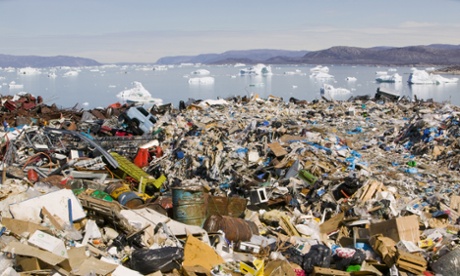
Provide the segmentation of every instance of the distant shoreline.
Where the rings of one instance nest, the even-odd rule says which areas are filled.
[[[445,74],[460,75],[460,66],[448,66],[450,67],[446,67],[438,69],[434,71],[433,72],[433,73],[440,74]]]

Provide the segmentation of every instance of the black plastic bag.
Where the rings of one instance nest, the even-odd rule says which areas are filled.
[[[330,267],[331,257],[332,257],[331,253],[331,249],[324,245],[318,244],[317,245],[313,245],[308,253],[304,255],[303,260],[302,268],[307,274],[307,275],[313,272],[314,266],[325,267],[323,268],[328,268]]]
[[[130,261],[130,268],[142,274],[149,274],[157,271],[161,271],[163,273],[171,272],[174,269],[180,269],[182,263],[184,258],[184,250],[179,247],[163,247],[165,248],[151,249],[140,249],[133,251]]]

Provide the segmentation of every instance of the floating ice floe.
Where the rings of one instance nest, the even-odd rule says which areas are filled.
[[[66,72],[63,76],[65,77],[78,76],[79,72],[77,71],[70,71]]]
[[[12,89],[21,89],[25,86],[22,84],[18,84],[14,81],[11,81],[8,85],[9,88]]]
[[[243,63],[237,63],[233,66],[236,67],[244,67],[247,65]]]
[[[286,75],[297,75],[302,73],[300,69],[296,69],[295,71],[287,71],[283,73]]]
[[[128,103],[141,104],[151,104],[160,105],[164,104],[162,99],[154,98],[151,95],[143,86],[140,82],[135,81],[132,83],[134,87],[133,88],[124,90],[117,94],[117,98]]]
[[[351,93],[351,91],[345,88],[336,88],[329,84],[323,84],[323,86],[324,87],[320,88],[320,94],[323,95],[333,96],[338,95],[346,95]]]
[[[214,78],[212,77],[198,77],[194,78],[189,78],[188,82],[190,83],[188,84],[201,84],[199,85],[206,84],[213,84],[214,82]]]
[[[210,71],[205,69],[199,69],[194,71],[190,74],[197,75],[209,75],[210,73]]]
[[[458,82],[458,78],[446,78],[439,75],[430,73],[425,70],[419,70],[414,68],[413,67],[412,72],[409,76],[408,83],[411,84],[439,84],[452,83],[456,83]]]
[[[313,73],[320,72],[327,73],[329,72],[329,68],[326,66],[319,65],[315,67],[310,69],[310,72]]]
[[[355,77],[346,77],[346,79],[344,80],[348,81],[352,82],[350,81],[355,81],[358,79]]]
[[[168,67],[164,65],[160,65],[153,67],[153,70],[156,71],[167,71],[168,69]]]
[[[385,74],[380,74],[376,76],[375,80],[378,82],[388,82],[392,83],[397,82],[402,82],[402,76],[397,73],[390,75],[385,72]]]
[[[315,72],[310,75],[310,78],[321,79],[330,79],[334,78],[334,76],[325,72]]]
[[[22,68],[18,69],[18,74],[23,75],[36,75],[41,74],[41,71],[39,69],[30,67],[24,67],[26,68]]]
[[[257,64],[253,66],[246,68],[240,70],[240,75],[271,75],[272,73],[271,67],[269,64],[268,66],[264,64]]]

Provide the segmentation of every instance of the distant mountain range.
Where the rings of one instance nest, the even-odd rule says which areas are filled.
[[[338,46],[323,50],[317,51],[296,51],[265,49],[230,51],[218,54],[202,54],[194,56],[170,56],[161,58],[155,63],[159,65],[191,63],[212,64],[234,64],[238,63],[253,64],[259,63],[272,64],[337,64],[370,65],[400,65],[413,66],[430,65],[445,66],[460,65],[460,45],[435,44],[424,46],[390,47],[378,47],[366,48]],[[22,56],[4,55],[0,54],[0,67],[14,67],[18,68],[27,67],[33,67],[37,68],[63,66],[77,67],[82,66],[97,66],[102,64],[92,59],[78,57],[62,56],[49,57],[33,56]]]
[[[23,68],[28,67],[39,68],[52,67],[67,66],[71,67],[88,66],[97,66],[102,64],[92,59],[78,57],[64,56],[45,57],[41,56],[22,56],[6,55],[0,54],[0,67],[6,68],[7,67]]]
[[[160,58],[156,63],[164,65],[171,64],[191,63],[214,64],[222,64],[245,63],[263,63],[273,58],[279,57],[296,59],[304,56],[309,51],[293,51],[283,50],[261,49],[254,50],[229,51],[219,54],[202,54],[195,56],[173,56]]]
[[[433,44],[426,46],[390,47],[381,47],[365,48],[338,46],[323,50],[317,51],[300,51],[266,50],[230,51],[219,54],[203,54],[195,56],[185,56],[165,57],[158,60],[157,64],[203,63],[201,64],[226,64],[243,63],[252,64],[256,63],[277,64],[323,64],[390,65],[460,65],[460,45]]]

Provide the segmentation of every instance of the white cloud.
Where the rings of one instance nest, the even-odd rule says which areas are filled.
[[[422,28],[439,26],[439,24],[431,22],[423,22],[411,21],[407,21],[402,23],[398,26],[401,28]]]

